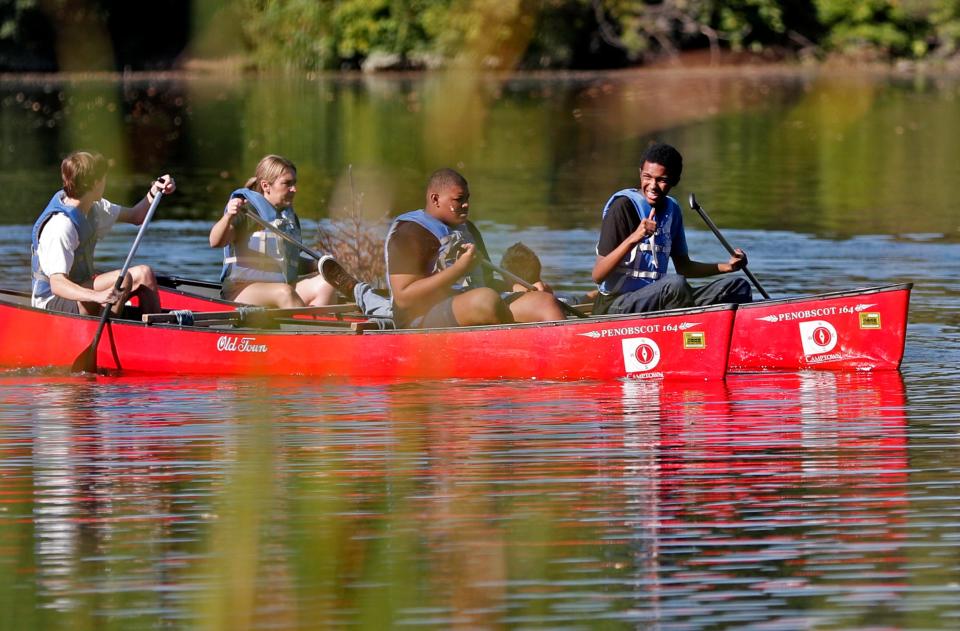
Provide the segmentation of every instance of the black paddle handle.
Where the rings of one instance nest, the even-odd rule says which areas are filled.
[[[731,256],[736,256],[735,250],[722,234],[719,229],[706,212],[698,203],[693,193],[690,193],[689,202],[692,209],[696,211]],[[770,299],[770,295],[767,293],[753,273],[744,265],[741,269],[748,278],[765,299]]]

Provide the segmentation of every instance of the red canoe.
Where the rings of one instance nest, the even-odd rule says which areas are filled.
[[[740,306],[736,314],[731,343],[728,371],[736,373],[770,371],[825,370],[835,371],[858,370],[897,370],[903,357],[909,300],[912,284],[895,284],[777,300],[769,300]],[[164,308],[204,311],[235,308],[237,304],[219,300],[219,283],[173,277],[159,277]]]
[[[545,379],[722,379],[725,373],[735,309],[731,304],[648,314],[598,317],[557,322],[446,329],[384,331],[351,329],[348,324],[284,322],[278,329],[251,329],[231,325],[189,326],[110,320],[98,346],[97,363],[102,370],[135,373],[314,375],[333,377]],[[97,327],[99,318],[48,312],[29,307],[29,296],[14,291],[0,291],[0,368],[51,367],[68,368],[89,345]]]
[[[904,351],[908,306],[912,284],[898,284],[843,292],[826,293],[806,297],[765,301],[742,305],[737,310],[731,345],[728,370],[732,372],[752,372],[770,370],[894,370],[899,368]]]

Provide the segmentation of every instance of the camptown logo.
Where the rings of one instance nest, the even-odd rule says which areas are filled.
[[[639,338],[630,338],[621,340],[624,360],[624,364],[626,372],[643,372],[651,370],[656,367],[660,360],[661,356],[661,352],[656,342],[650,338],[644,337]]]
[[[798,323],[803,351],[806,356],[822,355],[831,351],[836,347],[838,340],[837,332],[834,326],[830,323],[824,320],[813,320]]]
[[[216,347],[218,351],[257,353],[266,353],[269,347],[265,344],[254,344],[256,338],[252,337],[228,336],[222,336],[218,338]]]

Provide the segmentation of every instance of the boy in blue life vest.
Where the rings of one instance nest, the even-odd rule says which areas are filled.
[[[622,189],[608,200],[603,210],[600,236],[596,248],[597,258],[591,275],[600,292],[594,302],[593,314],[618,313],[635,313],[725,303],[747,303],[752,299],[749,283],[743,278],[724,278],[697,288],[691,287],[685,279],[705,277],[737,271],[747,264],[746,254],[738,248],[728,262],[708,263],[691,260],[687,248],[680,205],[667,194],[679,182],[682,171],[682,157],[675,147],[657,142],[646,149],[641,161],[639,189]],[[672,259],[677,275],[667,275],[668,264]]]
[[[394,320],[399,328],[429,328],[556,320],[563,320],[564,316],[552,294],[541,292],[525,292],[502,299],[491,274],[479,265],[481,257],[489,261],[479,229],[468,220],[470,191],[465,177],[449,168],[435,171],[428,180],[425,208],[399,215],[391,225],[385,244],[388,285],[390,289]]]
[[[120,270],[96,274],[94,268],[94,252],[97,241],[107,234],[117,221],[140,225],[146,217],[150,205],[159,191],[167,195],[177,189],[172,177],[164,175],[153,182],[146,196],[132,207],[123,207],[104,198],[108,167],[107,159],[97,153],[75,151],[61,162],[62,189],[56,193],[35,222],[32,233],[31,258],[33,280],[32,285],[32,306],[43,309],[91,315],[99,314],[102,306],[113,305],[112,310],[118,314],[129,296],[137,296],[142,313],[160,312],[160,303],[154,271],[145,264],[130,267],[119,291],[113,290]]]

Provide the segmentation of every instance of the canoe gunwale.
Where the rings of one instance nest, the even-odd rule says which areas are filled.
[[[746,310],[754,308],[761,308],[799,302],[808,302],[812,300],[834,299],[851,297],[861,295],[882,293],[894,291],[912,290],[913,282],[864,287],[850,290],[844,290],[765,300],[756,301],[739,305],[739,310]]]

